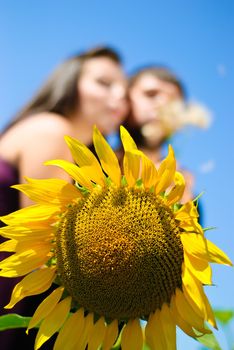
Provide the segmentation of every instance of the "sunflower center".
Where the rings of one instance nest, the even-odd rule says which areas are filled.
[[[164,302],[169,303],[177,287],[181,288],[181,283],[183,255],[183,249],[180,237],[180,232],[172,211],[160,198],[151,193],[140,190],[124,188],[115,189],[110,187],[104,190],[95,189],[89,196],[69,208],[60,221],[56,239],[56,248],[58,272],[64,285],[74,300],[88,310],[112,319],[113,318],[122,319],[140,317],[146,317],[153,311],[161,307]]]

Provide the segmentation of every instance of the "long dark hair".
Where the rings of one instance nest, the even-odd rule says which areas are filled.
[[[4,132],[23,119],[41,112],[50,112],[60,114],[63,118],[68,118],[70,114],[74,111],[78,103],[77,82],[81,74],[83,65],[88,60],[94,58],[105,57],[109,58],[117,64],[121,64],[121,56],[112,48],[104,46],[100,46],[95,48],[70,57],[60,64],[51,74],[43,85],[31,100],[12,120],[9,125],[6,126]]]

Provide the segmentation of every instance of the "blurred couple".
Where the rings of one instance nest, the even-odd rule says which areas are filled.
[[[65,173],[55,167],[47,167],[42,164],[47,160],[61,158],[72,162],[71,156],[64,141],[64,135],[69,135],[78,139],[89,147],[92,147],[92,131],[93,125],[97,126],[110,142],[115,141],[114,147],[119,154],[118,145],[118,128],[122,123],[131,133],[136,142],[157,165],[161,158],[161,146],[165,141],[178,127],[178,119],[169,107],[172,102],[182,103],[185,99],[185,92],[182,83],[169,69],[158,66],[141,68],[129,77],[125,75],[120,54],[110,47],[98,47],[67,59],[59,65],[28,104],[23,108],[2,133],[0,139],[0,183],[10,195],[0,192],[0,211],[2,215],[30,204],[29,199],[22,195],[19,199],[17,194],[13,189],[9,190],[10,185],[24,182],[24,176],[35,178],[59,177],[68,180]],[[164,107],[169,108],[167,114]]]

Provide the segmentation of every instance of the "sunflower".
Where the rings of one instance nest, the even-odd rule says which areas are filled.
[[[22,276],[21,280],[13,290],[11,299],[6,308],[10,309],[23,298],[41,293],[49,289],[53,282],[56,286],[37,308],[29,324],[27,332],[35,326],[39,327],[35,342],[35,349],[39,349],[53,334],[58,333],[54,346],[55,350],[83,350],[88,346],[89,350],[109,350],[118,342],[123,350],[141,350],[145,342],[151,350],[169,350],[176,349],[176,326],[180,327],[188,336],[195,337],[211,332],[207,324],[216,327],[215,318],[202,286],[212,284],[210,262],[231,265],[229,258],[216,246],[205,237],[204,232],[198,221],[198,212],[194,201],[179,205],[185,186],[184,178],[176,169],[176,162],[171,145],[166,157],[158,168],[138,149],[134,141],[125,129],[121,126],[121,139],[124,147],[123,174],[115,154],[96,127],[93,133],[93,141],[99,161],[87,147],[75,139],[67,136],[65,138],[76,164],[61,160],[50,161],[45,164],[61,167],[74,179],[74,185],[58,179],[38,180],[27,178],[27,183],[13,186],[24,193],[37,204],[17,211],[1,218],[6,225],[1,230],[1,235],[7,239],[0,248],[12,254],[0,263],[0,276],[12,278]]]

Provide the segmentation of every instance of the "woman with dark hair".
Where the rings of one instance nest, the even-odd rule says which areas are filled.
[[[61,64],[51,75],[47,81],[37,94],[6,129],[0,137],[0,169],[7,167],[18,171],[19,183],[24,182],[23,176],[39,178],[65,176],[61,170],[43,166],[45,160],[59,158],[70,160],[70,156],[64,141],[64,135],[68,134],[77,138],[88,146],[91,142],[92,132],[92,127],[95,123],[102,133],[107,134],[116,130],[126,116],[127,111],[126,84],[119,55],[113,50],[105,47],[101,47],[70,58]],[[20,207],[28,204],[26,197],[20,198]]]
[[[64,61],[51,75],[43,86],[35,96],[27,105],[5,129],[0,138],[0,215],[4,215],[32,203],[24,196],[18,197],[18,191],[10,188],[11,185],[24,182],[24,176],[35,178],[61,178],[68,179],[63,171],[55,167],[43,166],[44,161],[58,158],[72,161],[68,148],[64,140],[65,135],[73,136],[88,146],[91,145],[93,124],[96,124],[100,131],[106,135],[116,130],[124,119],[128,111],[128,105],[126,97],[126,80],[121,65],[121,59],[117,52],[107,47],[99,47],[72,57]],[[0,337],[1,349],[11,350],[20,345],[25,349],[33,349],[34,336],[26,336],[22,330],[1,332]],[[29,297],[27,302],[19,302],[11,311],[25,316],[32,315],[35,310],[34,305],[38,305],[38,300],[34,303],[35,297]],[[0,277],[1,290],[0,301],[0,314],[5,313],[3,308],[9,301],[12,287],[7,279]],[[1,260],[6,257],[3,253],[0,257]],[[14,284],[20,281],[16,280]]]

